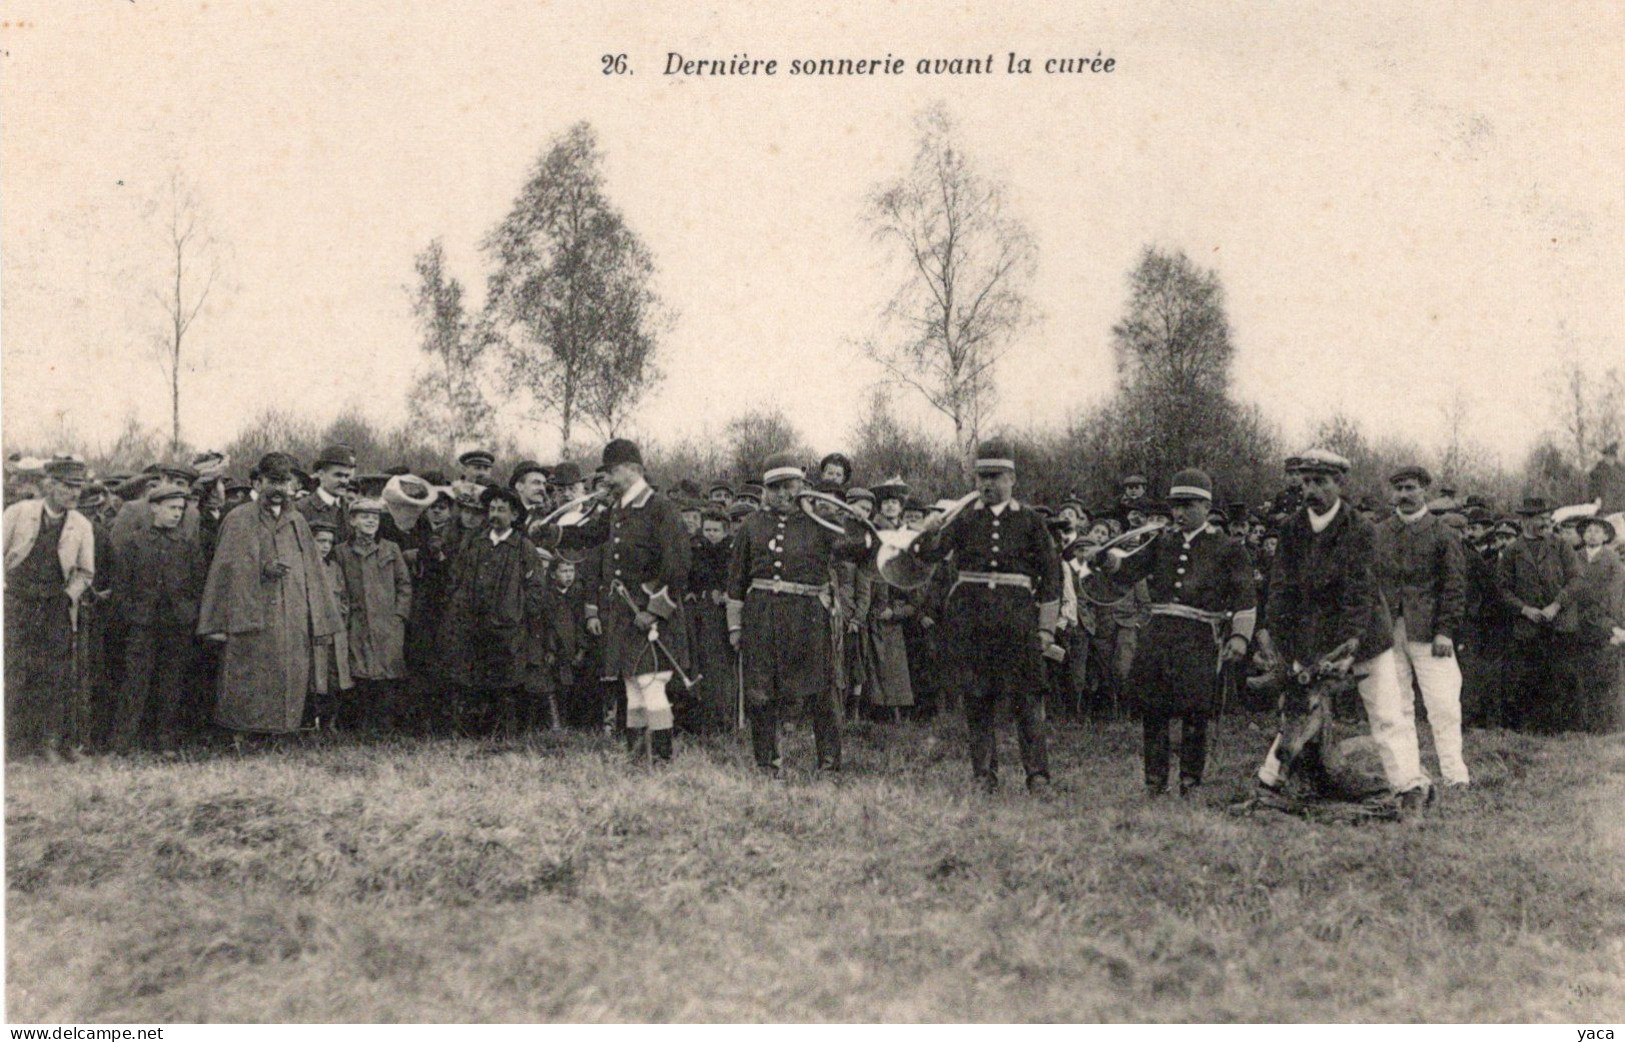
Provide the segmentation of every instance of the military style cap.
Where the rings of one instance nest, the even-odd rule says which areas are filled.
[[[974,470],[977,474],[1012,473],[1016,470],[1014,456],[1011,446],[1001,439],[989,439],[977,444]]]
[[[457,459],[458,464],[465,466],[479,464],[490,466],[494,465],[495,459],[494,453],[488,450],[479,448],[466,451],[460,454]]]
[[[1171,480],[1167,499],[1171,502],[1194,500],[1203,500],[1211,502],[1213,498],[1212,480],[1205,471],[1195,468],[1189,468],[1177,472]]]
[[[185,500],[188,495],[188,489],[181,485],[165,483],[160,483],[149,490],[145,498],[150,503],[156,503],[168,500],[179,499]]]
[[[88,480],[88,468],[82,460],[70,455],[60,455],[46,461],[43,467],[44,472],[48,477],[70,487],[82,487]]]
[[[1406,480],[1414,480],[1423,488],[1431,487],[1433,481],[1431,473],[1425,467],[1418,465],[1407,465],[1396,470],[1388,478],[1390,485],[1394,485]]]
[[[771,486],[789,480],[797,479],[805,480],[806,474],[792,453],[775,453],[767,458],[764,464],[762,486]]]
[[[1328,449],[1316,448],[1305,451],[1298,459],[1296,469],[1299,473],[1312,474],[1346,475],[1351,468],[1351,463],[1347,458]]]

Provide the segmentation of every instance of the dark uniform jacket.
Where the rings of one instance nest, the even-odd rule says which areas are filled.
[[[953,554],[958,572],[946,598],[944,613],[946,622],[977,620],[977,628],[1009,629],[1013,627],[1033,632],[1038,628],[1053,629],[1058,619],[1061,577],[1059,556],[1041,515],[1012,499],[999,514],[979,501],[960,514],[946,529],[920,539],[919,556],[926,561],[940,561]],[[1031,583],[1031,592],[1015,587],[974,582],[966,577],[966,573],[1009,573],[1025,575]],[[1035,620],[1030,611],[1035,602],[1040,609]]]
[[[1128,683],[1145,708],[1169,713],[1207,711],[1215,694],[1220,638],[1251,636],[1255,619],[1254,565],[1244,545],[1211,526],[1205,526],[1190,537],[1172,528],[1157,535],[1150,547],[1121,561],[1118,578],[1145,580],[1151,603],[1173,610],[1192,609],[1212,617],[1207,620],[1153,612],[1147,632],[1140,640]]]
[[[559,530],[561,546],[567,550],[597,546],[602,551],[592,570],[595,581],[593,602],[603,627],[602,671],[605,678],[624,678],[673,669],[667,653],[688,670],[688,626],[681,607],[690,566],[690,544],[676,504],[645,485],[630,503],[623,506],[619,499],[584,525]],[[650,612],[658,619],[658,636],[666,651],[657,650],[645,631],[634,626],[635,614],[618,591],[623,589],[638,609]]]
[[[833,689],[833,651],[830,628],[832,562],[861,559],[866,553],[861,535],[837,535],[795,508],[783,514],[764,508],[749,515],[734,535],[727,587],[729,629],[741,629],[740,648],[747,700],[758,700],[774,693],[784,697],[803,697]],[[754,581],[776,581],[822,590],[819,594],[751,590]]]
[[[1234,632],[1250,637],[1256,603],[1253,562],[1245,546],[1211,526],[1205,526],[1187,541],[1183,532],[1168,528],[1156,536],[1151,547],[1123,560],[1116,577],[1121,581],[1146,580],[1151,604],[1181,605],[1203,611],[1241,617],[1239,627],[1234,618],[1228,620],[1220,636]]]
[[[1407,642],[1427,643],[1440,634],[1456,640],[1461,636],[1466,594],[1466,563],[1460,537],[1435,515],[1427,514],[1411,522],[1392,515],[1376,526],[1379,574],[1385,600],[1396,615],[1404,616]]]
[[[150,526],[130,535],[119,552],[113,568],[112,601],[126,624],[132,626],[191,627],[196,621],[207,571],[201,548],[195,539],[188,539],[177,529],[161,530]]]
[[[1271,574],[1267,626],[1281,655],[1289,662],[1310,663],[1351,638],[1358,638],[1356,661],[1366,661],[1392,648],[1393,625],[1378,582],[1374,526],[1344,501],[1323,533],[1313,533],[1306,507],[1301,509],[1283,525]]]
[[[1579,566],[1575,551],[1555,536],[1543,535],[1534,540],[1521,536],[1502,553],[1497,572],[1497,585],[1503,602],[1513,614],[1513,639],[1529,640],[1545,632],[1573,633],[1578,625],[1577,615],[1569,606],[1579,587]],[[1524,607],[1543,609],[1555,602],[1562,606],[1550,625],[1534,623],[1521,615]]]

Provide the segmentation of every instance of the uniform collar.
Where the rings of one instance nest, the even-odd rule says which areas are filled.
[[[1217,531],[1211,523],[1204,523],[1203,526],[1192,532],[1188,533],[1179,530],[1179,534],[1183,541],[1185,546],[1189,546],[1199,537],[1210,532]]]
[[[974,509],[979,510],[987,509],[994,513],[995,516],[1001,516],[1006,509],[1016,512],[1021,511],[1020,503],[1012,497],[1008,500],[996,507],[988,507],[985,502],[980,499],[976,501]]]
[[[622,495],[620,502],[621,508],[641,508],[646,505],[652,490],[645,479],[640,476],[633,486]]]

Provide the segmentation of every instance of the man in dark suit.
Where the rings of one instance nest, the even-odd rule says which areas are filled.
[[[1342,498],[1350,461],[1330,450],[1314,449],[1297,458],[1303,505],[1283,525],[1273,565],[1265,626],[1257,638],[1266,658],[1310,665],[1351,639],[1356,641],[1352,668],[1389,784],[1408,810],[1418,810],[1431,799],[1431,786],[1421,768],[1414,720],[1405,710],[1393,653],[1393,623],[1380,593],[1374,528]],[[1259,782],[1272,789],[1280,782],[1280,768],[1275,753],[1278,737],[1259,772]]]

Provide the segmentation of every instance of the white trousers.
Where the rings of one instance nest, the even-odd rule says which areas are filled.
[[[1406,636],[1405,621],[1402,616],[1395,625],[1395,649],[1397,676],[1404,708],[1413,732],[1415,728],[1415,704],[1412,688],[1413,677],[1421,692],[1444,781],[1453,784],[1469,783],[1469,773],[1463,757],[1461,696],[1462,678],[1458,661],[1453,655],[1439,659],[1433,656],[1431,643],[1409,642]]]
[[[666,686],[673,674],[670,670],[624,678],[624,683],[627,702],[626,725],[628,729],[670,730],[673,726],[673,712],[666,693]]]
[[[1353,673],[1361,676],[1358,687],[1371,728],[1371,736],[1377,745],[1389,785],[1398,793],[1427,786],[1428,778],[1421,768],[1413,707],[1407,707],[1412,696],[1407,688],[1402,699],[1398,680],[1395,653],[1390,649],[1354,667]],[[1271,786],[1280,782],[1280,767],[1276,752],[1280,739],[1278,735],[1272,744],[1258,773],[1259,780]]]

